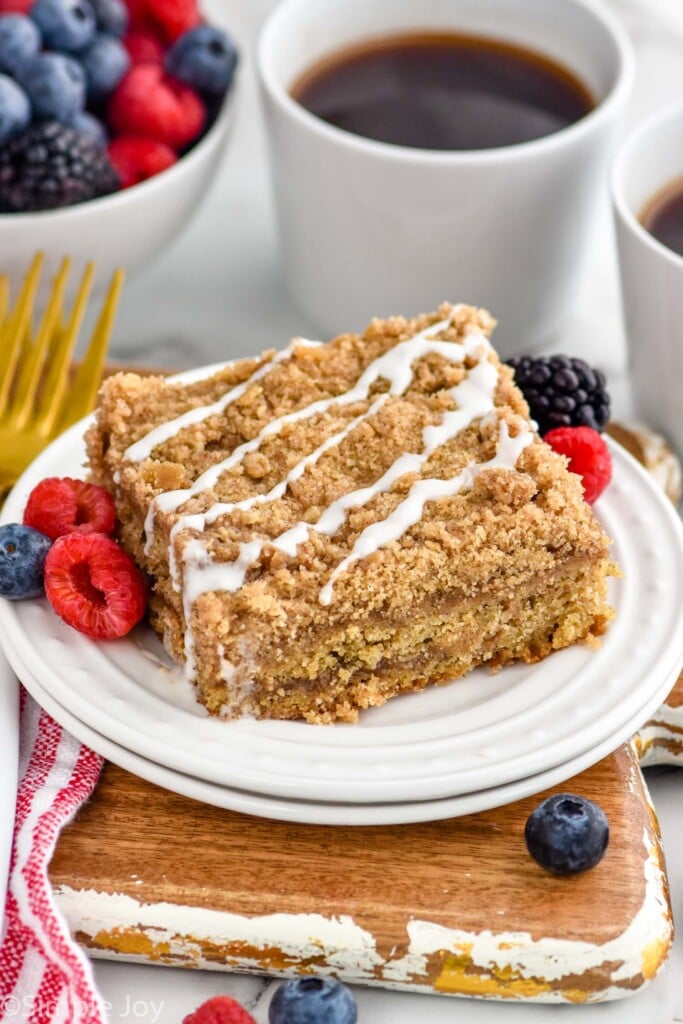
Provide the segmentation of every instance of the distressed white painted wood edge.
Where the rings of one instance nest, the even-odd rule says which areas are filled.
[[[622,998],[642,989],[657,973],[674,936],[658,839],[646,829],[643,834],[645,883],[643,903],[626,930],[603,945],[551,936],[535,939],[527,932],[468,932],[413,918],[407,925],[408,948],[404,956],[383,960],[374,936],[347,915],[332,918],[317,914],[273,914],[251,917],[218,910],[165,903],[142,903],[130,895],[60,887],[54,893],[71,929],[86,946],[91,956],[135,962],[182,963],[199,969],[264,972],[264,962],[269,960],[268,973],[285,976],[297,974],[299,962],[315,957],[317,974],[332,974],[350,982],[414,991],[436,991],[428,972],[430,956],[468,956],[468,976],[481,978],[481,992],[441,991],[453,995],[472,994],[495,998],[514,998],[542,1002],[595,1002]],[[97,948],[103,934],[106,938],[136,936],[147,951],[140,954]],[[523,997],[510,988],[498,977],[518,979],[524,989]],[[271,964],[273,949],[290,965],[279,969]],[[220,963],[206,951],[225,949],[225,958]],[[593,976],[605,978],[598,988],[592,980]],[[638,767],[634,762],[633,785],[637,784]]]
[[[640,757],[642,767],[667,764],[683,766],[683,705],[675,708],[665,703],[658,712],[639,732],[636,738],[636,748]]]

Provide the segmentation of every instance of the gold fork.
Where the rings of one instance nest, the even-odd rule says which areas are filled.
[[[95,268],[92,262],[86,266],[72,307],[67,316],[64,311],[64,298],[71,260],[65,257],[56,275],[40,323],[33,333],[34,305],[43,263],[43,255],[38,253],[25,278],[14,306],[10,308],[8,278],[0,274],[0,501],[26,467],[52,439],[90,411],[94,405],[124,276],[120,269],[114,273],[86,353],[74,377],[71,373],[71,362],[89,295]]]

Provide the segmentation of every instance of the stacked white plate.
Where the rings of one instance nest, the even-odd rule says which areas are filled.
[[[10,664],[29,691],[62,725],[112,761],[150,781],[200,800],[247,813],[293,821],[363,825],[430,820],[479,811],[529,795],[565,780],[599,760],[631,736],[667,696],[683,663],[683,531],[675,512],[639,465],[617,445],[611,444],[615,477],[596,507],[625,577],[614,582],[612,598],[618,614],[597,650],[578,644],[533,666],[509,666],[495,675],[482,668],[453,684],[394,699],[381,708],[362,713],[358,725],[314,726],[298,722],[254,721],[225,722],[207,716],[179,669],[173,666],[150,630],[143,626],[122,641],[96,644],[63,624],[44,600],[0,603],[0,638]],[[25,473],[5,505],[2,521],[20,521],[28,492],[44,476],[82,475],[84,424],[79,424],[48,448]]]

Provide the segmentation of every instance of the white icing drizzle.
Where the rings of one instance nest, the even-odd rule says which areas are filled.
[[[180,517],[173,527],[171,533],[172,541],[181,529],[193,529],[199,532],[203,531],[206,525],[211,525],[220,517],[239,510],[246,511],[258,504],[272,502],[284,496],[291,483],[299,479],[309,467],[314,466],[328,450],[339,445],[344,439],[364,421],[377,414],[388,398],[386,393],[375,400],[367,411],[351,420],[341,431],[332,435],[316,449],[294,466],[287,476],[268,492],[235,502],[230,503],[220,502],[213,505],[205,512]]]
[[[182,371],[179,376],[179,380],[172,379],[171,382],[180,384],[184,387],[209,380],[218,373],[223,371],[235,365],[238,360],[229,360]],[[134,458],[130,461],[136,461]]]
[[[234,592],[242,585],[248,569],[259,557],[265,542],[258,539],[241,544],[239,557],[232,562],[215,562],[199,538],[193,538],[186,544],[184,552],[184,563],[192,566],[193,571],[184,575],[182,591],[186,621],[197,598],[204,593],[223,590]]]
[[[291,359],[298,345],[317,347],[322,343],[305,339],[295,339],[289,347],[277,353],[263,364],[246,380],[232,388],[211,405],[193,408],[173,419],[159,425],[125,450],[123,457],[126,461],[138,463],[149,457],[155,448],[175,436],[183,429],[200,423],[212,416],[219,414],[243,395],[247,389],[270,372],[274,365]],[[234,364],[215,364],[210,367],[184,375],[183,385],[210,379],[220,369]]]
[[[412,380],[412,366],[415,361],[430,353],[440,354],[449,361],[462,363],[467,356],[477,354],[483,345],[490,347],[485,337],[478,332],[473,332],[461,343],[432,340],[433,336],[447,329],[455,312],[455,308],[449,318],[432,325],[416,335],[398,344],[368,366],[354,387],[340,395],[318,400],[296,411],[270,421],[255,438],[240,445],[224,460],[212,466],[197,478],[190,488],[166,492],[157,496],[152,502],[145,521],[145,528],[149,544],[149,524],[153,526],[155,510],[173,511],[198,494],[215,486],[221,475],[241,463],[246,455],[259,449],[264,440],[280,433],[285,426],[326,412],[334,406],[350,405],[367,399],[371,387],[382,377],[390,381],[389,395],[400,395],[408,388]]]
[[[342,395],[316,401],[301,409],[270,421],[255,438],[239,446],[225,459],[211,467],[197,478],[190,488],[165,492],[157,496],[150,504],[145,517],[145,553],[149,554],[152,548],[156,510],[173,511],[197,494],[214,487],[221,475],[240,463],[246,455],[259,449],[264,440],[281,432],[286,425],[326,412],[334,405],[348,405],[366,399],[372,385],[382,376],[390,381],[389,395],[402,394],[412,381],[412,365],[415,360],[431,352],[437,353],[454,362],[461,362],[477,348],[489,342],[478,332],[474,332],[462,343],[432,341],[430,338],[448,328],[458,307],[454,307],[449,317],[429,327],[391,349],[369,365],[354,387]],[[267,373],[274,363],[290,356],[291,346],[262,367],[247,381],[233,389],[211,406],[196,408],[157,428],[129,448],[123,456],[127,458],[132,450],[149,455],[155,446],[170,438],[184,427],[199,422],[224,409],[243,394],[249,385]],[[174,585],[178,587],[178,572],[173,551],[168,550]],[[185,525],[200,529],[199,520],[192,524],[188,516]],[[298,339],[300,343],[313,346],[319,343]]]
[[[482,335],[473,335],[477,345],[470,354],[479,354],[481,360],[470,372],[467,378],[450,390],[450,395],[458,405],[457,409],[446,412],[438,426],[429,426],[423,429],[423,450],[418,453],[406,453],[398,458],[380,478],[371,485],[345,494],[329,505],[315,524],[300,522],[276,538],[266,538],[241,544],[238,557],[233,563],[227,563],[230,571],[220,574],[226,563],[213,564],[200,541],[189,541],[183,552],[184,576],[183,590],[190,589],[196,595],[218,589],[234,591],[243,585],[248,570],[267,544],[294,558],[298,546],[307,539],[310,531],[329,536],[333,535],[342,525],[349,509],[363,505],[379,494],[390,490],[401,477],[409,473],[418,473],[437,448],[454,437],[476,419],[492,411],[497,375],[496,367],[485,358],[490,346]],[[384,521],[376,524],[380,538]],[[321,595],[322,603],[330,603],[322,596],[327,594],[326,588]]]
[[[509,435],[507,423],[503,420],[500,424],[499,440],[495,456],[484,463],[470,462],[456,477],[449,479],[422,479],[413,484],[408,495],[386,519],[368,526],[361,534],[350,553],[335,569],[320,593],[320,603],[328,606],[332,601],[334,582],[353,562],[366,558],[379,549],[395,541],[421,519],[425,504],[430,501],[453,496],[465,489],[471,488],[479,475],[487,469],[500,468],[514,469],[519,455],[533,441],[533,435],[529,429],[521,430],[514,438]]]
[[[238,559],[231,563],[216,563],[198,538],[188,541],[184,554],[196,569],[196,573],[187,575],[183,582],[182,593],[183,611],[185,622],[185,670],[188,677],[193,679],[195,672],[194,645],[191,624],[191,615],[195,601],[201,594],[216,590],[236,590],[240,584],[236,581],[245,576],[250,564],[258,557],[261,549],[261,542],[255,541],[242,545]]]
[[[297,346],[320,347],[321,342],[301,338],[297,338],[287,347],[265,363],[246,380],[232,388],[211,405],[196,407],[167,422],[161,424],[126,449],[123,458],[129,461],[139,462],[150,456],[156,447],[175,436],[183,429],[203,422],[211,416],[219,414],[243,395],[249,387],[268,374],[275,364],[290,360]],[[153,535],[156,510],[165,495],[161,495],[150,503],[146,513],[144,525],[145,537],[145,554],[149,555],[153,544]],[[193,383],[202,379],[209,379],[216,371],[216,365],[207,369],[205,376],[197,376],[192,379]],[[175,560],[171,550],[169,558],[173,568]],[[186,492],[174,491],[166,494],[178,494]],[[172,574],[175,580],[176,573],[174,568]]]

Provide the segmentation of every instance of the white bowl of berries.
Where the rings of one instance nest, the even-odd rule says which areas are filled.
[[[50,264],[68,253],[76,264],[95,259],[102,284],[114,268],[123,267],[129,274],[151,262],[188,222],[216,174],[234,117],[237,49],[228,34],[202,20],[196,0],[6,0],[0,11],[0,270],[18,280],[36,250],[43,250]]]

